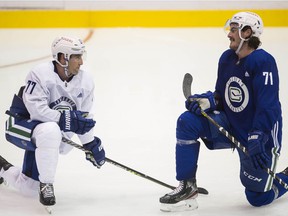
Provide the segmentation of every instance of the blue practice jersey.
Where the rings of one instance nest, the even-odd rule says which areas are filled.
[[[274,58],[268,53],[262,49],[257,49],[247,56],[238,62],[238,56],[236,55],[234,50],[229,49],[222,54],[219,61],[218,76],[215,89],[217,94],[220,98],[220,105],[225,112],[229,121],[231,124],[233,135],[246,146],[249,131],[259,130],[269,135],[277,121],[282,121],[281,106],[279,99],[279,79],[277,66]]]

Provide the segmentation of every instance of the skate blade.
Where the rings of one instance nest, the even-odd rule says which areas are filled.
[[[161,203],[160,208],[161,211],[166,212],[174,212],[189,211],[194,210],[198,208],[198,204],[196,199],[189,199],[187,200],[181,201],[177,203],[173,204],[167,204]]]
[[[0,181],[0,185],[2,185],[8,187],[9,187],[9,183],[4,179],[2,178]]]
[[[45,211],[50,214],[52,214],[53,207],[51,206],[44,206]]]

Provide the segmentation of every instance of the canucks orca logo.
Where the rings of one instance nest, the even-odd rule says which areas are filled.
[[[61,97],[55,101],[50,104],[49,107],[52,109],[60,111],[67,110],[77,110],[77,109],[76,105],[74,101],[64,96]]]
[[[243,96],[241,91],[242,90],[236,87],[229,87],[229,97],[232,102],[241,102],[243,98]]]
[[[249,99],[249,96],[247,86],[243,83],[241,79],[237,77],[232,77],[227,81],[225,89],[225,100],[229,108],[234,112],[239,112],[243,111],[246,107],[248,103]]]

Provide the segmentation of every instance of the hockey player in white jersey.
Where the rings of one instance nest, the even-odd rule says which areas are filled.
[[[0,156],[0,176],[11,185],[26,195],[39,194],[39,198],[41,203],[46,206],[53,206],[56,202],[53,185],[59,154],[67,154],[73,147],[62,142],[62,136],[70,138],[76,133],[84,148],[90,151],[92,154],[86,153],[86,159],[93,163],[93,165],[99,168],[105,163],[105,152],[98,137],[95,137],[93,129],[96,122],[93,119],[93,105],[94,85],[93,80],[89,73],[80,69],[85,53],[85,46],[81,40],[77,38],[62,36],[55,39],[52,44],[52,48],[53,60],[39,65],[32,69],[26,78],[26,84],[13,99],[11,107],[7,113],[10,115],[6,123],[6,139],[15,145],[25,150],[25,154],[22,169],[14,166],[5,159]]]

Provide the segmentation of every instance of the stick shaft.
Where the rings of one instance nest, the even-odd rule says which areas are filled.
[[[149,176],[133,169],[129,167],[115,161],[111,159],[106,157],[106,161],[111,164],[123,169],[133,174],[149,180],[154,182],[158,184],[171,189],[175,189],[175,187],[167,184]],[[93,153],[87,150],[81,145],[78,144],[71,140],[64,137],[62,137],[62,141],[66,143],[87,153],[91,153],[91,154]]]
[[[176,188],[175,187],[167,184],[158,180],[147,175],[133,169],[117,162],[113,160],[106,157],[106,161],[112,164],[129,172],[133,174],[149,180],[165,187],[172,189],[172,190]]]
[[[175,188],[175,187],[158,180],[152,177],[142,173],[136,170],[122,164],[111,159],[106,157],[106,161],[111,164],[118,167],[123,169],[133,174],[149,180],[153,182],[168,188],[174,190]],[[63,136],[62,137],[62,141],[68,144],[85,152],[88,153],[92,154],[92,152],[88,150],[85,149],[82,145],[78,144],[71,140]],[[209,192],[204,188],[200,187],[198,187],[198,193],[208,195]]]
[[[201,109],[201,114],[205,117],[213,124],[217,127],[220,132],[224,135],[238,148],[244,153],[247,155],[249,155],[248,152],[244,146],[237,140],[227,131],[222,127],[213,119],[205,112],[202,110]],[[263,170],[274,179],[280,184],[287,190],[288,188],[288,184],[287,184],[273,172],[270,168],[266,167],[262,167]]]

